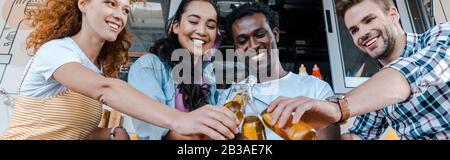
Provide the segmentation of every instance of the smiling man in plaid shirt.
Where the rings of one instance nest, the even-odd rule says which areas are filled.
[[[301,118],[317,129],[338,122],[344,122],[349,117],[358,116],[348,134],[343,134],[342,139],[378,139],[390,125],[401,139],[450,139],[450,69],[450,23],[440,24],[422,34],[405,33],[400,25],[398,12],[391,0],[338,0],[337,7],[338,12],[343,18],[356,46],[361,50],[380,62],[385,67],[365,83],[349,92],[346,96],[330,98],[330,101],[322,101],[314,100],[304,97],[290,98],[280,97],[272,103],[268,110],[273,111],[274,119],[283,127],[292,112],[296,112],[293,119],[294,123]]]

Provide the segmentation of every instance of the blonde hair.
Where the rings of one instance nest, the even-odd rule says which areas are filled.
[[[26,49],[33,49],[33,56],[42,45],[52,40],[73,36],[81,30],[82,22],[82,14],[78,7],[78,0],[48,0],[40,5],[36,9],[28,11],[26,14],[26,19],[31,21],[31,25],[34,29],[29,35],[26,42]],[[119,34],[115,42],[105,42],[98,57],[99,62],[101,62],[105,76],[117,78],[118,76],[118,67],[128,61],[128,51],[131,46],[131,34],[124,28]],[[130,0],[131,3],[140,2],[143,0]]]

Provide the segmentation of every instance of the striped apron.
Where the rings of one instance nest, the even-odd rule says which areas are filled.
[[[68,89],[60,94],[44,99],[26,96],[19,94],[15,101],[13,116],[5,132],[0,135],[0,140],[80,140],[87,139],[98,126],[101,118],[102,104],[98,101]],[[29,65],[24,76],[25,77],[29,69]]]

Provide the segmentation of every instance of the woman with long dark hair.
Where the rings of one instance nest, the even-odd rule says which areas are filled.
[[[215,104],[219,94],[216,89],[212,63],[207,62],[212,55],[214,50],[220,43],[221,38],[219,33],[218,24],[218,11],[212,1],[205,0],[183,0],[180,4],[168,28],[168,35],[164,38],[158,40],[150,50],[150,54],[145,55],[136,61],[130,69],[128,80],[131,85],[153,98],[159,100],[160,102],[184,112],[189,112],[194,111],[205,106],[209,107]],[[145,139],[197,139],[203,136],[181,136],[175,131],[162,128],[137,120],[132,121],[139,135]],[[187,70],[182,71],[181,77],[187,81],[180,81],[177,73],[172,74],[177,66],[181,66],[181,63],[187,63]],[[177,52],[185,55],[181,61],[177,57]],[[175,57],[176,61],[170,60]],[[220,123],[227,123],[225,120]]]

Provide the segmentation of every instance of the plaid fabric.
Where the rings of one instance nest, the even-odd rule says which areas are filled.
[[[405,76],[411,87],[412,93],[409,99],[402,103],[386,107],[378,111],[370,113],[357,117],[352,128],[348,131],[359,136],[364,139],[378,139],[388,126],[391,126],[396,132],[400,139],[406,140],[409,139],[450,139],[450,114],[448,113],[450,110],[450,49],[450,23],[443,23],[422,34],[407,34],[407,45],[401,57],[385,67],[397,70]]]

